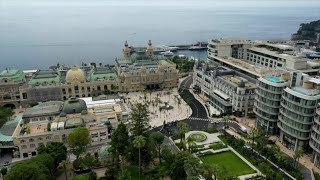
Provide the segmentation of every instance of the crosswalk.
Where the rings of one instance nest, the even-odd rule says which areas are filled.
[[[200,118],[192,117],[187,118],[190,120],[206,121],[210,121],[216,123],[221,123],[225,121],[222,120],[216,120],[205,118]],[[230,123],[235,123],[237,122],[230,120],[228,120],[225,122]]]

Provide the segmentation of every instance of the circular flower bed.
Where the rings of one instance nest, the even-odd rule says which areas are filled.
[[[192,138],[197,142],[202,142],[206,140],[207,138],[207,136],[205,134],[198,132],[197,133],[193,133],[189,136]]]

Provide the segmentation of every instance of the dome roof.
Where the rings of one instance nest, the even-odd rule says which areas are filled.
[[[73,97],[71,98],[67,101],[65,101],[62,112],[66,113],[67,114],[81,113],[85,111],[87,111],[87,106],[84,100],[80,99],[78,99]]]
[[[66,78],[66,82],[68,83],[81,82],[85,81],[86,78],[85,77],[84,73],[79,67],[75,66],[73,66],[67,73]]]

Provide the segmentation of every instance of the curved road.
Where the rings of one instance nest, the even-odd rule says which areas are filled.
[[[207,119],[208,117],[205,107],[190,93],[189,89],[192,82],[192,77],[190,76],[184,80],[182,81],[180,86],[179,89],[179,93],[180,95],[184,100],[186,102],[190,101],[190,103],[192,111],[191,117]]]
[[[182,120],[189,124],[191,129],[206,128],[214,126],[221,128],[224,126],[224,123],[218,123],[214,125],[210,121],[200,120],[196,120],[199,119],[209,119],[208,116],[207,112],[205,108],[193,95],[189,90],[192,83],[192,76],[189,76],[181,82],[181,84],[179,88],[179,92],[180,96],[184,99],[185,102],[190,101],[190,105],[192,110],[191,119]],[[232,123],[228,123],[228,126],[232,127],[237,130],[240,130],[240,126],[237,123],[233,122]],[[197,119],[192,119],[192,118],[196,118]]]

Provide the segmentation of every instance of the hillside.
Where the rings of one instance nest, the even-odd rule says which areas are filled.
[[[320,20],[316,20],[318,21],[313,21],[309,23],[304,23],[300,24],[300,27],[296,34],[292,34],[291,40],[316,40],[317,34],[318,33],[320,33]]]

